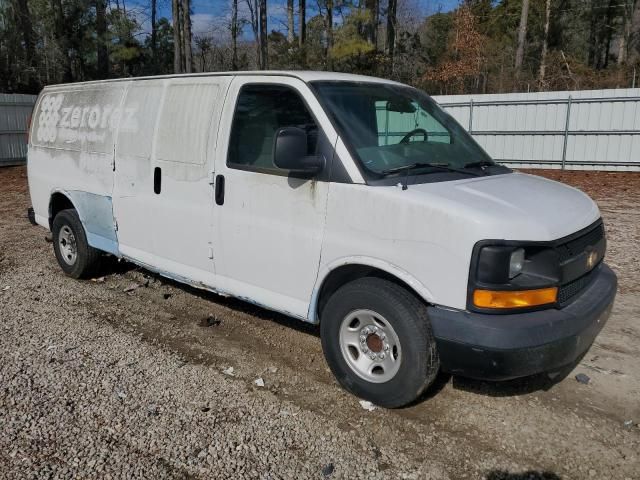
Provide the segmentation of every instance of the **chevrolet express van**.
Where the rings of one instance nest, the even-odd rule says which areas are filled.
[[[325,72],[234,72],[112,80],[45,87],[36,104],[29,139],[28,174],[34,221],[52,231],[54,252],[63,271],[74,278],[90,276],[103,253],[120,257],[161,275],[203,289],[238,298],[320,326],[322,347],[331,370],[345,389],[380,406],[398,407],[414,401],[433,381],[439,370],[481,379],[502,380],[557,370],[574,362],[587,351],[607,319],[616,293],[616,276],[603,261],[606,245],[604,228],[597,205],[582,192],[559,183],[498,166],[451,116],[419,89],[376,78]]]

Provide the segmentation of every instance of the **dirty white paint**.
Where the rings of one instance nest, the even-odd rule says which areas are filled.
[[[454,308],[465,309],[469,264],[473,245],[480,239],[552,240],[574,233],[600,217],[595,204],[581,192],[554,182],[522,174],[504,175],[410,186],[406,191],[398,187],[368,186],[324,110],[307,84],[309,80],[384,80],[341,74],[305,72],[295,73],[259,73],[174,76],[47,87],[40,96],[31,135],[28,167],[31,196],[38,223],[48,228],[51,193],[61,190],[82,213],[83,224],[94,247],[107,250],[111,227],[116,236],[110,251],[169,277],[209,290],[238,297],[301,319],[317,322],[316,301],[323,282],[333,269],[350,264],[368,265],[383,270],[405,282],[428,302]],[[299,93],[328,141],[336,150],[351,183],[333,183],[230,168],[226,162],[234,110],[241,86],[254,83],[285,85]],[[214,204],[214,176],[225,175],[225,203],[221,206]],[[154,193],[154,170],[161,169],[161,193]]]

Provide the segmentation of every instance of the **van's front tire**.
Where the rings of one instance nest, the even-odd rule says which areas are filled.
[[[321,314],[321,338],[324,354],[333,373],[341,385],[350,392],[377,405],[388,408],[397,408],[415,401],[434,380],[439,370],[439,358],[425,305],[413,294],[395,283],[380,278],[365,277],[346,284],[335,292],[329,299]]]
[[[95,272],[99,263],[100,255],[100,251],[90,246],[87,241],[84,229],[77,213],[75,209],[66,209],[59,212],[54,218],[52,226],[52,236],[55,255],[60,266],[67,275],[75,279],[88,277]]]

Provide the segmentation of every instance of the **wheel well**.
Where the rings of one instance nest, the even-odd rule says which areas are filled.
[[[53,220],[58,213],[63,210],[68,209],[74,209],[74,206],[67,196],[61,193],[57,192],[52,195],[50,202],[49,209],[49,225],[51,229]]]
[[[317,313],[320,318],[323,309],[331,295],[344,285],[359,278],[366,277],[376,277],[385,279],[398,285],[415,295],[421,301],[423,301],[422,297],[417,294],[414,289],[405,282],[385,271],[377,268],[365,265],[353,264],[339,267],[330,272],[323,282],[318,298],[317,305]]]

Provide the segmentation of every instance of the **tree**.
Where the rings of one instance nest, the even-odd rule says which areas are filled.
[[[544,33],[542,51],[540,59],[540,63],[538,81],[540,88],[544,88],[545,77],[546,69],[546,60],[548,45],[549,27],[550,23],[551,7],[551,0],[546,0],[545,15]]]
[[[367,12],[367,18],[365,26],[365,37],[375,48],[377,44],[377,29],[378,25],[379,5],[379,0],[364,0],[364,5]]]
[[[55,27],[54,27],[56,42],[58,46],[63,52],[69,52],[70,46],[70,40],[66,33],[66,20],[61,0],[52,0],[53,4],[53,13],[55,17]],[[64,66],[63,64],[64,72],[62,78],[63,82],[68,83],[73,81],[73,77],[72,58],[68,53],[64,57]]]
[[[524,55],[524,50],[527,32],[527,26],[529,7],[529,0],[522,0],[522,7],[521,11],[520,24],[518,30],[518,38],[517,49],[515,59],[515,67],[517,72],[519,72],[522,66]]]
[[[476,18],[467,6],[463,6],[456,12],[453,22],[452,33],[445,57],[434,69],[427,71],[423,78],[427,81],[434,81],[447,92],[450,85],[454,93],[462,93],[465,87],[465,82],[471,79],[477,85],[485,59],[482,49],[487,39],[478,31]]]
[[[156,62],[158,53],[157,48],[157,18],[156,20],[157,12],[157,0],[151,0],[151,35],[150,40],[151,42],[150,46],[152,57],[154,63]]]
[[[105,5],[105,0],[95,0],[96,20],[96,31],[97,53],[97,72],[98,78],[108,78],[109,74],[109,55],[106,42],[107,38],[106,3]]]
[[[629,60],[637,61],[640,51],[640,1],[636,0],[629,0],[633,3],[629,8],[630,12],[629,29],[628,39],[626,43],[627,56]]]
[[[181,14],[181,4],[180,0],[172,0],[172,11],[173,33],[174,39],[173,43],[174,47],[174,73],[182,73],[183,57],[183,44],[181,39],[182,35],[181,33],[182,29]]]
[[[333,14],[333,0],[318,0],[318,9],[322,18],[324,27],[324,58],[325,68],[329,70],[333,70],[331,51],[333,47],[334,43]],[[324,13],[322,12],[324,7]]]
[[[256,63],[258,68],[262,68],[262,62],[261,58],[262,56],[262,52],[260,30],[260,24],[259,13],[258,0],[245,0],[250,16],[250,22],[253,32],[256,49]]]
[[[287,33],[287,39],[288,43],[293,44],[295,39],[294,16],[294,0],[287,0],[287,21],[288,19],[287,28],[288,26]]]
[[[308,10],[306,0],[282,0],[286,13],[284,24],[269,31],[266,0],[242,0],[248,8],[230,0],[230,18],[223,20],[231,34],[192,38],[191,0],[172,0],[172,19],[158,18],[159,0],[149,0],[151,25],[148,33],[140,26],[140,9],[128,9],[124,0],[17,0],[0,0],[0,90],[38,93],[43,85],[105,78],[200,70],[241,69],[251,65],[257,68],[326,69],[388,77],[434,91],[451,92],[501,92],[509,90],[629,87],[640,64],[640,0],[462,0],[459,7],[422,16],[424,0],[325,0],[316,0]],[[252,24],[253,41],[241,41],[244,22]]]
[[[181,10],[183,26],[182,31],[182,36],[184,59],[183,71],[187,73],[191,73],[193,69],[192,45],[190,5],[190,0],[182,0],[182,6]]]
[[[384,70],[384,64],[382,56],[377,55],[373,44],[366,39],[362,28],[370,18],[367,9],[353,9],[344,17],[341,24],[334,26],[333,44],[328,53],[329,62],[327,68],[333,68],[338,71],[355,72],[374,75]]]
[[[306,0],[299,0],[299,37],[298,35],[299,42],[299,46],[301,49],[304,47],[306,38]]]
[[[238,32],[238,0],[232,0],[231,28],[232,48],[232,71],[238,70],[237,44]]]
[[[386,52],[390,60],[391,66],[393,71],[393,64],[395,47],[396,37],[396,24],[397,0],[388,0],[387,18],[386,47]]]
[[[259,21],[260,39],[259,43],[260,47],[260,69],[265,70],[269,68],[268,55],[267,26],[267,5],[266,0],[258,0],[259,14]]]

